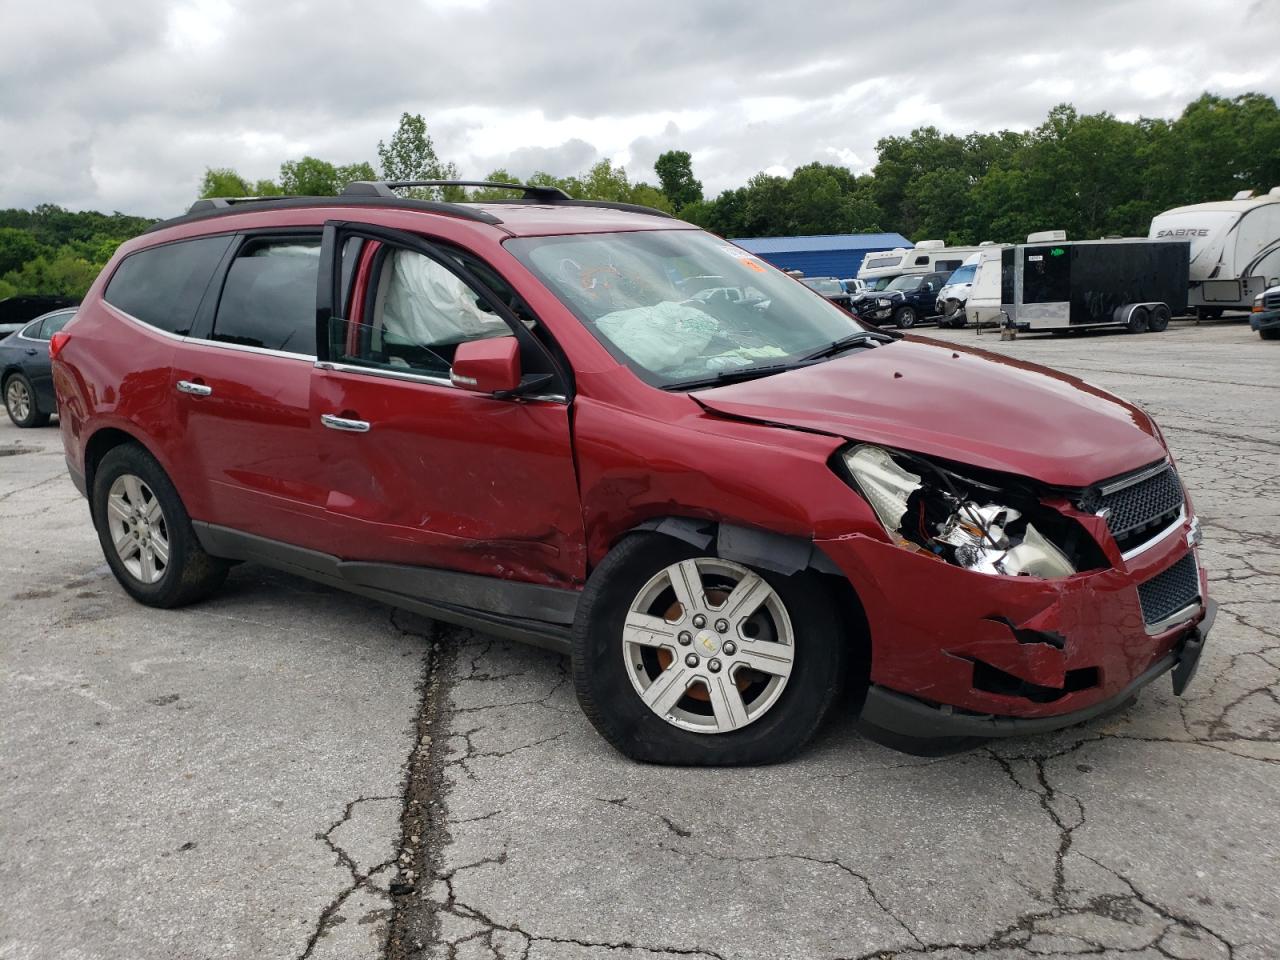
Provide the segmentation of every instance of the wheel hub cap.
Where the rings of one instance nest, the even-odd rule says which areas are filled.
[[[153,584],[163,577],[168,566],[170,551],[166,518],[152,489],[136,475],[124,474],[116,479],[109,490],[107,502],[108,527],[115,552],[129,574],[144,584]]]
[[[718,558],[698,558],[674,564],[658,573],[641,589],[632,603],[623,628],[622,652],[633,686],[648,708],[671,724],[694,732],[710,734],[731,732],[756,721],[773,707],[787,682],[794,660],[794,637],[790,618],[780,597],[764,579],[744,566]]]

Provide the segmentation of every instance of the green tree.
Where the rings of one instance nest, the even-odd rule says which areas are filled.
[[[40,247],[35,238],[30,232],[11,227],[2,227],[0,231],[0,275],[20,268],[23,264],[32,259],[39,253]]]
[[[245,179],[234,170],[229,168],[206,168],[199,190],[198,196],[202,198],[223,197],[240,197],[254,195],[254,191]]]
[[[388,142],[378,141],[377,151],[383,179],[390,181],[453,180],[459,178],[457,167],[451,162],[442,162],[437,154],[433,141],[428,133],[425,119],[419,114],[406,113],[402,114],[398,128]],[[457,191],[430,189],[409,191],[411,196],[439,198],[442,194],[448,199],[461,199]]]
[[[703,201],[703,184],[693,176],[690,152],[680,150],[672,150],[660,155],[653,166],[659,179],[662,193],[666,196],[673,210],[678,213],[688,204]]]

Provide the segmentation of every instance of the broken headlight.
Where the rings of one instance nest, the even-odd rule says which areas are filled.
[[[848,448],[842,453],[844,463],[884,527],[898,545],[910,550],[927,552],[947,562],[972,571],[987,574],[1047,578],[1066,577],[1078,571],[1062,547],[1049,540],[1031,521],[1032,515],[1047,510],[1024,492],[1007,491],[954,473],[919,456],[864,444]],[[1051,527],[1062,523],[1046,514],[1044,519]]]

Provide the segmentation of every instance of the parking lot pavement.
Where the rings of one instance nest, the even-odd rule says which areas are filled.
[[[581,716],[561,657],[404,617],[246,564],[213,603],[165,615],[130,604],[106,574],[82,504],[63,476],[56,432],[0,429],[0,450],[19,441],[34,451],[0,460],[0,588],[4,628],[0,737],[5,751],[0,821],[0,957],[430,957],[550,960],[733,958],[1120,956],[1260,960],[1280,955],[1280,628],[1280,351],[1238,324],[1174,326],[1164,335],[999,339],[966,331],[924,334],[1049,364],[1139,401],[1159,418],[1206,528],[1202,557],[1222,606],[1196,682],[1180,701],[1161,680],[1121,715],[1049,736],[1009,741],[947,759],[910,758],[863,741],[844,719],[794,762],[770,768],[708,771],[639,767],[614,754]],[[999,423],[999,396],[985,413]]]

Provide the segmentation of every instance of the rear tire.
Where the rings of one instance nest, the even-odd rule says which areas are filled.
[[[578,701],[591,723],[618,751],[639,762],[694,766],[760,765],[790,758],[811,740],[831,711],[844,686],[850,643],[842,631],[830,597],[816,575],[806,572],[784,576],[717,558],[684,542],[660,534],[640,533],[624,539],[594,571],[582,594],[572,634],[572,666]],[[691,597],[692,614],[678,598]],[[760,672],[746,665],[748,661],[768,668]]]
[[[1158,304],[1151,308],[1150,315],[1148,322],[1148,328],[1150,332],[1159,333],[1164,332],[1167,328],[1171,319],[1171,310],[1166,304]]]
[[[153,607],[174,608],[203,598],[221,586],[230,564],[207,554],[198,542],[188,514],[170,478],[151,454],[137,444],[127,444],[110,449],[95,470],[92,497],[94,522],[107,563],[125,591],[137,601]]]
[[[11,420],[18,428],[30,428],[44,426],[49,422],[50,414],[42,412],[38,408],[36,392],[30,380],[22,372],[15,372],[6,379],[3,386],[3,393],[6,409]]]
[[[1128,332],[1135,334],[1145,333],[1149,328],[1150,312],[1146,307],[1139,306],[1134,308],[1129,315],[1127,326]]]

